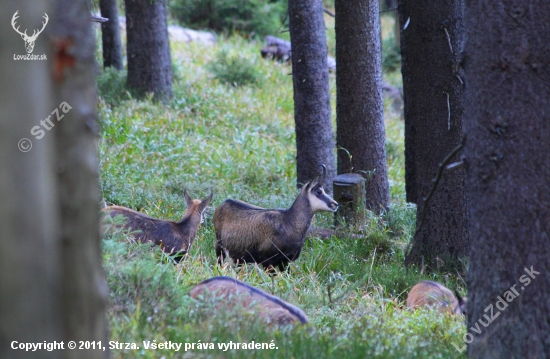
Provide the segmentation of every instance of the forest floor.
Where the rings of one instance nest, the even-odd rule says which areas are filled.
[[[413,234],[416,208],[405,203],[404,166],[404,127],[400,106],[385,98],[385,117],[391,200],[391,211],[380,216],[368,215],[368,225],[362,228],[364,239],[337,237],[328,239],[308,238],[299,259],[291,264],[288,271],[271,276],[255,265],[236,267],[217,264],[214,250],[213,209],[227,198],[240,199],[266,208],[288,208],[297,194],[291,69],[289,65],[262,59],[260,55],[261,42],[250,41],[236,35],[219,38],[217,45],[173,44],[174,99],[167,105],[148,100],[135,100],[125,89],[125,73],[102,72],[98,81],[101,134],[99,146],[102,196],[107,203],[130,207],[157,218],[179,220],[185,209],[184,188],[188,188],[192,198],[205,198],[212,188],[216,194],[188,256],[176,266],[157,248],[133,243],[127,233],[117,231],[106,234],[102,240],[104,265],[110,291],[108,313],[112,341],[135,343],[140,349],[114,349],[110,354],[115,358],[374,358],[465,358],[455,347],[463,348],[464,318],[440,314],[433,310],[408,311],[404,306],[408,290],[421,279],[434,280],[463,293],[465,285],[457,275],[421,274],[419,268],[404,268],[404,252]],[[219,275],[234,277],[260,288],[302,308],[310,319],[310,325],[269,329],[252,317],[208,316],[188,294],[191,287],[201,281]],[[276,350],[218,350],[218,343],[275,343]],[[145,349],[143,341],[184,343],[181,349]],[[385,71],[384,78],[391,85],[400,86],[400,71]],[[331,227],[332,214],[317,214],[314,225]],[[332,111],[335,119],[335,78],[331,73]],[[334,50],[333,30],[327,32],[330,52]]]

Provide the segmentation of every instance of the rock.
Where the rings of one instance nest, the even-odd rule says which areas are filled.
[[[215,44],[217,40],[214,34],[210,32],[204,31],[198,31],[181,27],[177,25],[168,25],[168,30],[169,38],[171,42],[185,42],[183,43],[195,42],[207,45]],[[121,30],[126,31],[126,18],[123,16],[119,16],[119,25]]]

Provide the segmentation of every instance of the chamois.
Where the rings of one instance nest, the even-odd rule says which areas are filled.
[[[248,204],[238,200],[226,199],[215,211],[213,220],[216,236],[215,250],[221,263],[227,255],[237,262],[255,262],[271,269],[276,266],[283,271],[289,262],[298,259],[308,230],[311,224],[314,214],[321,211],[336,211],[339,204],[324,192],[319,175],[313,180],[304,185],[291,207],[285,210],[281,209],[266,209]],[[326,169],[323,164],[323,178],[326,174]]]
[[[450,290],[439,283],[430,281],[422,281],[414,286],[409,293],[406,304],[408,308],[415,308],[423,306],[436,306],[441,313],[460,314],[466,315],[466,308],[467,298],[460,296],[456,290],[456,298]]]
[[[190,296],[195,299],[213,303],[216,312],[234,312],[236,315],[238,310],[250,313],[264,320],[269,324],[284,325],[298,323],[308,323],[308,319],[305,313],[300,309],[295,306],[246,283],[229,277],[214,277],[200,283],[190,291]]]
[[[141,213],[125,207],[117,206],[110,206],[103,209],[104,212],[111,217],[122,215],[128,219],[124,227],[131,230],[140,232],[133,234],[136,239],[143,243],[150,242],[160,246],[164,252],[175,256],[174,260],[178,262],[182,259],[183,255],[187,253],[191,246],[195,238],[199,225],[202,221],[203,212],[212,199],[213,193],[202,201],[197,199],[193,200],[185,188],[184,197],[186,202],[187,208],[181,221],[177,222],[152,218]]]

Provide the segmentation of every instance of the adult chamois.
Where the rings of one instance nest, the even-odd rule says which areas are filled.
[[[260,289],[233,278],[227,277],[214,277],[197,284],[190,292],[190,296],[197,300],[204,301],[212,307],[214,313],[223,314],[231,313],[235,314],[244,313],[252,314],[257,317],[272,325],[284,325],[300,323],[304,324],[308,322],[308,318],[302,310],[278,297],[267,293]]]
[[[215,249],[220,263],[228,256],[237,262],[255,262],[268,268],[277,266],[280,270],[284,270],[289,262],[295,260],[299,257],[307,233],[315,213],[323,211],[335,212],[339,206],[323,189],[319,176],[303,186],[299,194],[290,208],[286,209],[265,209],[237,200],[228,199],[215,209],[213,220],[216,236]],[[326,174],[326,168],[322,164],[323,170],[322,179]]]
[[[151,242],[161,247],[163,251],[172,255],[177,255],[173,258],[177,263],[182,259],[183,255],[187,253],[191,246],[196,236],[197,231],[202,219],[203,212],[210,202],[213,196],[213,192],[205,200],[192,199],[189,195],[186,188],[183,194],[186,202],[187,208],[181,221],[177,222],[152,218],[144,214],[125,207],[117,206],[110,206],[103,209],[106,215],[113,217],[121,215],[128,219],[124,227],[130,230],[138,232],[133,234],[134,238],[143,243]]]

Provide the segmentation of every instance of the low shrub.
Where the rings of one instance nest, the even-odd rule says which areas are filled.
[[[260,75],[258,70],[252,61],[244,57],[237,55],[231,55],[224,51],[222,51],[217,54],[216,59],[210,63],[209,69],[220,82],[232,85],[236,87],[241,85],[256,84],[260,83]]]
[[[282,0],[175,0],[171,2],[170,9],[172,16],[184,26],[196,28],[205,28],[224,33],[238,32],[251,33],[261,36],[275,33],[281,26],[283,21],[286,16],[286,1]]]

